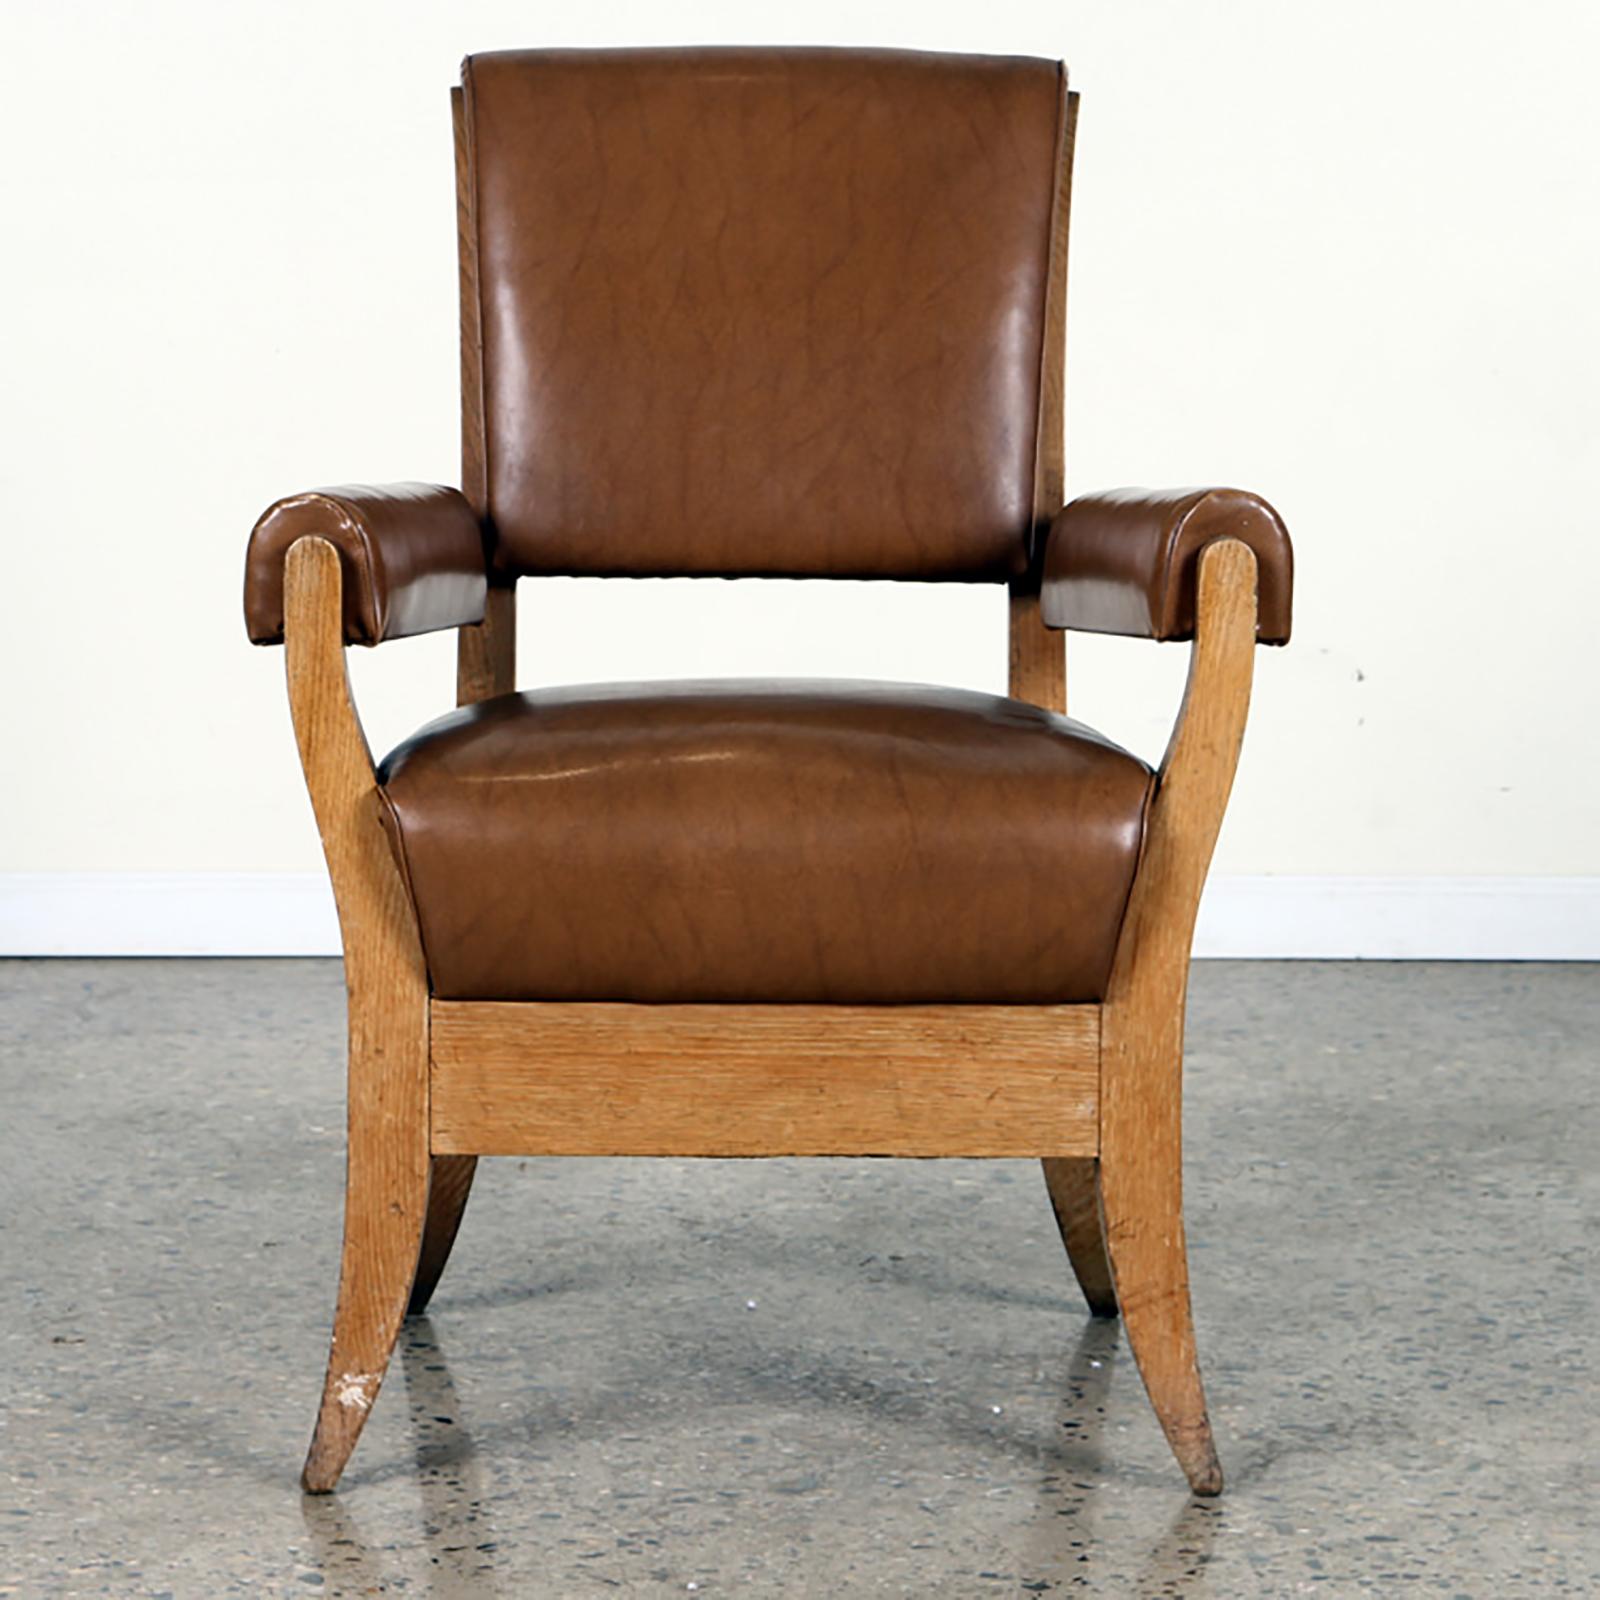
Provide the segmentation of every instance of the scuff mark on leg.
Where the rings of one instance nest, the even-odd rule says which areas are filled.
[[[346,1373],[339,1378],[333,1395],[341,1407],[358,1409],[364,1412],[370,1409],[374,1395],[381,1380],[381,1373]]]

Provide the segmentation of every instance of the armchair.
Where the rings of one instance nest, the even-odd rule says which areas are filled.
[[[244,603],[252,641],[285,644],[292,719],[340,914],[349,1000],[349,1112],[345,1231],[332,1349],[303,1484],[333,1489],[376,1397],[404,1316],[425,1306],[450,1254],[479,1156],[504,1154],[1038,1156],[1069,1258],[1094,1315],[1120,1315],[1159,1421],[1195,1493],[1221,1491],[1192,1332],[1181,1205],[1180,1103],[1184,997],[1194,917],[1243,735],[1254,645],[1288,639],[1291,557],[1283,523],[1261,499],[1225,490],[1091,496],[1063,506],[1064,239],[1076,99],[1054,63],[887,51],[508,52],[468,59],[454,97],[462,290],[463,488],[336,489],[278,502],[251,534]],[[554,573],[842,576],[1004,583],[1011,593],[1008,697],[906,685],[726,682],[514,690],[515,582]],[[1188,689],[1159,772],[1065,715],[1064,628],[1193,640]],[[350,695],[344,648],[443,627],[459,629],[457,706],[375,765]]]

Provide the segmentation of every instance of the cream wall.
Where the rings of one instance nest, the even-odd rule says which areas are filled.
[[[1230,878],[1399,882],[1584,880],[1559,916],[1600,909],[1595,762],[1600,450],[1600,124],[1592,99],[1600,10],[1587,0],[1524,5],[1211,3],[675,5],[380,4],[12,3],[0,22],[0,131],[9,240],[0,260],[5,745],[12,761],[0,795],[0,891],[11,884],[11,943],[43,914],[67,949],[94,947],[98,896],[210,874],[315,874],[321,865],[288,731],[279,654],[245,645],[238,605],[244,540],[255,514],[275,495],[332,480],[457,479],[453,180],[447,92],[464,51],[527,44],[829,41],[1065,55],[1083,97],[1070,276],[1069,487],[1220,482],[1261,489],[1289,519],[1300,567],[1294,645],[1260,655],[1256,711],[1217,870]],[[522,681],[731,672],[861,674],[1004,686],[1003,606],[995,593],[877,586],[524,584]],[[1147,755],[1159,754],[1183,670],[1181,648],[1075,638],[1069,652],[1075,710]],[[377,746],[449,704],[453,642],[435,637],[357,655],[356,676]]]

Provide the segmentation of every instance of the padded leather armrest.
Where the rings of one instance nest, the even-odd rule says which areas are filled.
[[[259,519],[249,539],[244,597],[247,632],[253,644],[282,643],[284,627],[284,564],[290,546],[302,536],[313,535],[328,539],[340,555],[346,642],[364,644],[481,622],[485,609],[486,563],[480,526],[463,494],[454,489],[419,482],[377,487],[348,486],[317,490],[279,500]]]
[[[1262,499],[1245,491],[1215,488],[1166,491],[1123,489],[1083,497],[1070,503],[1053,521],[1046,548],[1042,580],[1041,614],[1046,626],[1167,640],[1193,637],[1199,552],[1204,545],[1223,536],[1240,539],[1254,550],[1259,567],[1258,643],[1285,644],[1290,636],[1293,560],[1289,535],[1278,513]]]

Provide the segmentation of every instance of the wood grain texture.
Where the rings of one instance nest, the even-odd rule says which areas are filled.
[[[1103,1012],[1100,1186],[1112,1275],[1129,1343],[1167,1438],[1196,1495],[1215,1495],[1223,1486],[1198,1365],[1191,1311],[1182,1207],[1181,1086],[1184,1011],[1192,935],[1199,899],[1232,782],[1247,714],[1256,630],[1256,561],[1242,542],[1225,538],[1205,547],[1200,556],[1198,623],[1183,703],[1161,770]]]
[[[1011,697],[1064,714],[1067,708],[1066,688],[1065,633],[1046,628],[1042,620],[1039,593],[1027,580],[1019,580],[1010,587],[1008,606],[1009,652],[1008,693]]]
[[[381,825],[371,756],[350,696],[343,646],[339,559],[331,543],[315,537],[297,540],[286,561],[286,652],[289,694],[297,740],[334,890],[345,954],[349,1041],[348,1140],[344,1239],[333,1337],[319,1416],[302,1478],[308,1492],[328,1492],[336,1484],[379,1391],[410,1295],[422,1237],[428,1185],[428,991],[414,916]]]
[[[475,1156],[433,1156],[431,1160],[425,1225],[415,1279],[407,1306],[407,1316],[419,1315],[426,1310],[453,1249],[473,1182],[477,1161]]]
[[[483,350],[476,207],[476,182],[472,158],[472,138],[464,90],[457,86],[450,91],[454,137],[460,333],[460,371],[462,422],[462,491],[480,520],[487,515],[487,458],[483,380]]]
[[[1065,499],[1065,375],[1068,254],[1078,96],[1068,91],[1063,67],[1062,76],[1061,122],[1058,132],[1056,191],[1053,200],[1042,341],[1034,489],[1035,538],[1041,540]]]
[[[1093,1158],[1046,1158],[1042,1163],[1043,1173],[1058,1228],[1076,1278],[1094,1317],[1114,1318],[1118,1311],[1099,1198],[1099,1162]]]
[[[435,1002],[432,1017],[432,1147],[435,1153],[723,1156],[792,1155],[1018,1156],[1094,1153],[1096,1134],[1098,1007],[1011,1007],[673,1006]]]
[[[1064,632],[1045,628],[1039,612],[1038,569],[1050,523],[1065,501],[1065,375],[1067,271],[1074,149],[1078,95],[1068,92],[1063,68],[1061,125],[1058,132],[1057,183],[1053,204],[1041,358],[1034,483],[1034,523],[1028,572],[1011,583],[1008,615],[1010,696],[1063,714],[1067,708]]]
[[[515,683],[516,617],[516,592],[513,586],[491,585],[486,594],[484,621],[479,624],[458,629],[457,680],[457,704],[465,705],[513,691]]]
[[[451,90],[455,159],[460,337],[461,443],[461,479],[463,492],[481,524],[487,528],[487,445],[483,383],[483,348],[476,210],[476,187],[468,112],[463,90],[458,86]],[[457,703],[462,706],[515,689],[515,643],[516,601],[514,584],[490,583],[483,623],[458,630]],[[484,555],[489,556],[490,543],[486,535]]]

